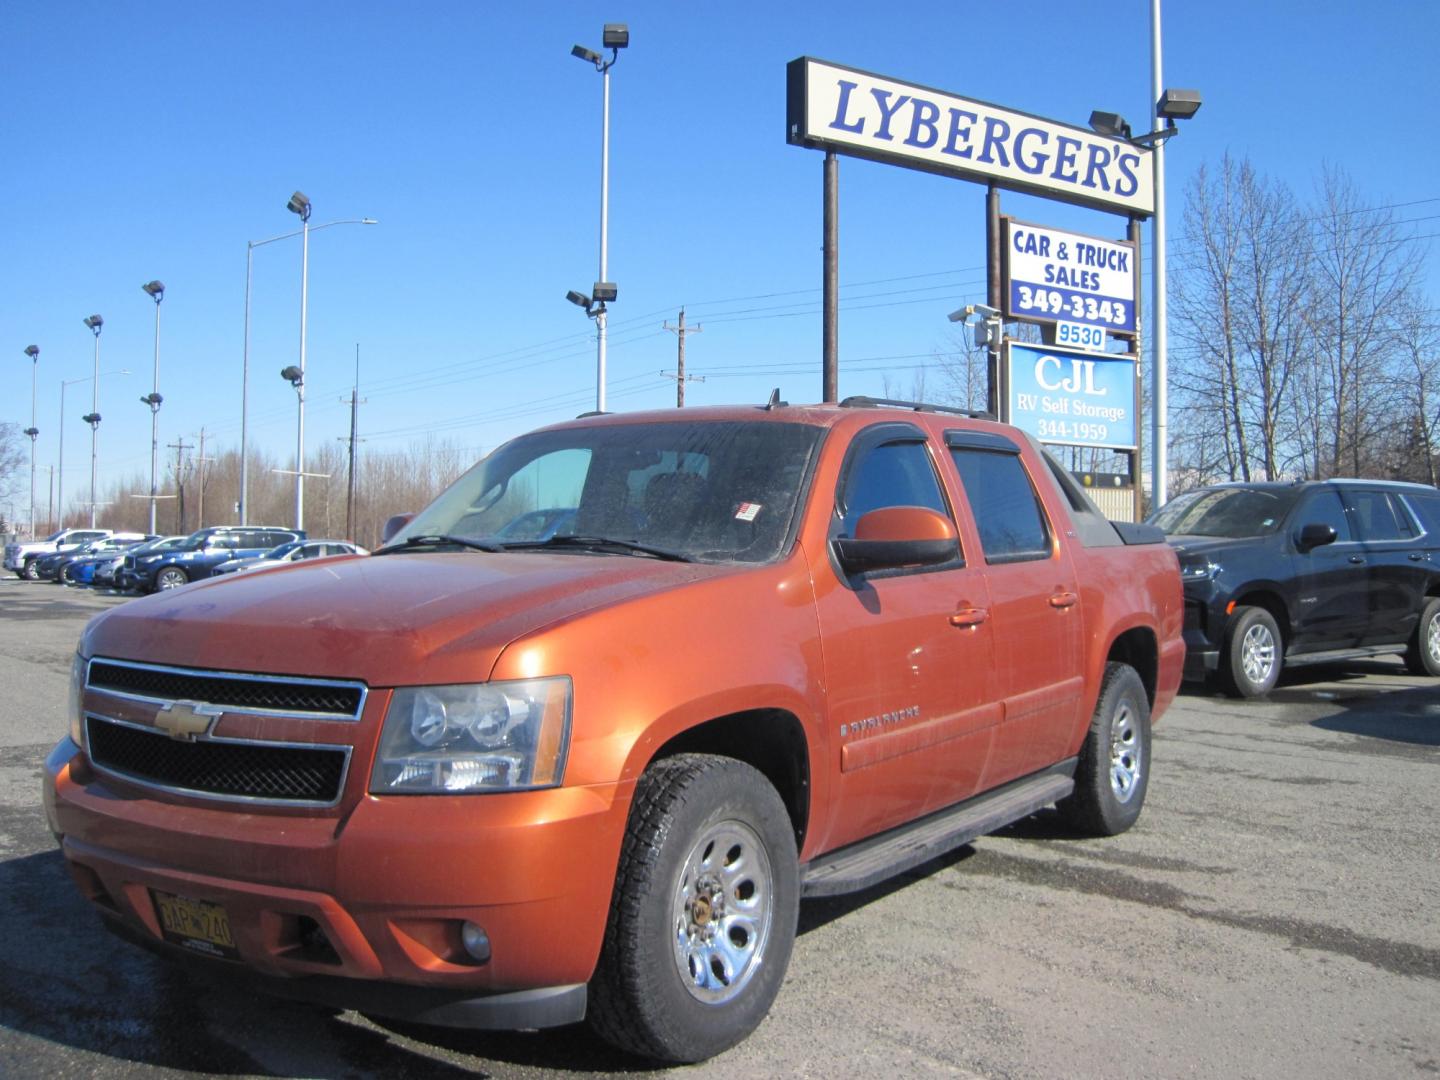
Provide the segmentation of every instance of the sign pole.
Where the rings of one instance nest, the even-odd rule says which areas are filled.
[[[1136,272],[1134,276],[1135,317],[1135,333],[1132,346],[1135,358],[1137,376],[1134,391],[1134,414],[1138,421],[1143,416],[1142,381],[1140,374],[1144,358],[1143,341],[1143,286],[1139,269],[1143,264],[1142,231],[1140,219],[1132,216],[1128,221],[1127,240],[1134,245]],[[1144,520],[1142,473],[1144,459],[1143,440],[1137,433],[1136,447],[1131,456],[1131,480],[1133,487],[1134,509],[1134,521]]]
[[[987,305],[998,312],[1002,307],[1001,229],[999,188],[994,183],[987,185],[986,208],[987,281]],[[1008,393],[1002,392],[1003,371],[1001,361],[1001,343],[997,338],[987,343],[987,411],[1003,422],[1008,422]]]
[[[822,368],[822,402],[838,402],[838,155],[832,150],[825,153],[823,168],[823,315]]]

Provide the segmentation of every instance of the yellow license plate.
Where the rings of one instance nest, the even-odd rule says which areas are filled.
[[[152,893],[164,936],[167,940],[206,955],[231,959],[238,958],[226,910],[219,905],[153,890]]]

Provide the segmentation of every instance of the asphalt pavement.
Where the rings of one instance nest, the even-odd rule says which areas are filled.
[[[1386,1078],[1440,1073],[1440,820],[1440,682],[1409,676],[1397,662],[1378,661],[1290,674],[1266,702],[1235,702],[1191,688],[1156,727],[1148,805],[1135,830],[1108,840],[1076,839],[1045,812],[863,894],[803,904],[799,942],[775,1009],[754,1037],[709,1063],[676,1073],[763,1077],[1233,1077]],[[651,1073],[578,1028],[502,1035],[409,1027],[249,996],[227,986],[194,983],[176,968],[107,934],[70,881],[40,809],[40,763],[65,730],[66,679],[75,642],[87,617],[124,599],[6,577],[0,588],[0,1076],[498,1077],[504,1078]]]

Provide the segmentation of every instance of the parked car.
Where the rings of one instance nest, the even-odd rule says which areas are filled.
[[[1409,670],[1419,675],[1440,676],[1440,491],[1424,485],[1368,480],[1337,479],[1320,482],[1223,484],[1188,493],[1171,500],[1148,520],[1166,532],[1180,559],[1185,598],[1186,675],[1191,678],[1216,677],[1224,690],[1242,698],[1268,695],[1284,667],[1389,654],[1402,654]]]
[[[37,577],[41,580],[49,580],[57,584],[74,584],[73,568],[78,561],[92,557],[109,558],[126,549],[153,539],[151,535],[136,533],[115,533],[108,537],[90,541],[78,547],[39,558],[36,562]]]
[[[260,526],[213,526],[196,531],[174,548],[127,556],[117,576],[117,587],[129,591],[152,592],[166,590],[209,577],[214,567],[231,559],[258,555],[282,543],[305,538],[302,531]]]
[[[493,451],[368,558],[301,563],[282,572],[242,574],[110,608],[87,624],[72,668],[71,731],[46,759],[43,782],[47,818],[80,891],[117,932],[251,985],[423,1023],[534,1029],[589,1019],[604,1038],[644,1058],[700,1061],[740,1041],[763,1020],[786,975],[801,897],[860,891],[1052,803],[1075,830],[1116,835],[1139,818],[1150,778],[1150,725],[1175,698],[1184,665],[1177,556],[1156,528],[1108,523],[1073,480],[1020,430],[955,412],[853,399],[840,405],[703,408],[588,417],[521,436]],[[572,527],[543,541],[498,538],[520,512],[571,505]]]
[[[369,555],[368,550],[350,542],[337,540],[294,540],[276,547],[258,556],[232,559],[219,564],[212,569],[211,576],[262,569],[310,559],[322,558],[340,555]]]
[[[124,553],[96,563],[92,569],[89,583],[98,588],[116,588],[116,577],[124,563],[125,557],[134,557],[146,553],[171,550],[184,543],[189,538],[184,535],[173,535],[153,539],[148,542],[134,547]],[[75,575],[77,580],[84,583],[87,570],[83,565],[76,568]]]
[[[4,568],[13,572],[19,577],[36,581],[38,577],[37,559],[64,550],[70,550],[87,542],[111,535],[111,529],[88,529],[70,528],[60,530],[52,534],[43,541],[34,541],[26,543],[14,542],[5,545],[3,562]]]

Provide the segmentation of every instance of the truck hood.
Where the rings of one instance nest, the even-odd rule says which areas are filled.
[[[743,565],[674,563],[639,557],[569,553],[431,553],[335,558],[212,579],[131,601],[94,618],[81,640],[84,654],[180,666],[248,672],[360,679],[375,687],[483,681],[506,645],[536,630],[605,607],[693,582],[747,571]]]
[[[1239,538],[1190,535],[1173,535],[1166,538],[1182,562],[1193,561],[1208,557],[1220,560],[1229,551],[1247,548],[1253,550],[1264,543],[1265,537],[1245,537]]]

